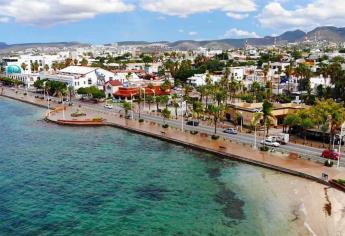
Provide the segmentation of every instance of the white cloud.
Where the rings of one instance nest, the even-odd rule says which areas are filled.
[[[180,33],[184,33],[184,30],[183,29],[179,29],[178,32]]]
[[[35,25],[50,25],[58,23],[72,22],[92,18],[99,14],[116,13],[132,11],[134,9],[134,5],[124,3],[123,0],[99,0],[95,1],[73,0],[0,0],[0,12],[5,17],[11,17],[17,22]]]
[[[260,36],[255,32],[250,32],[242,30],[235,28],[233,28],[229,30],[224,34],[224,37],[241,38],[259,38]]]
[[[238,20],[241,20],[246,18],[250,15],[248,14],[241,14],[228,12],[226,15],[231,18]]]
[[[193,36],[197,35],[198,33],[199,32],[192,31],[188,33],[188,35]]]
[[[11,20],[10,19],[9,17],[1,17],[0,15],[0,23],[7,23]]]
[[[295,28],[306,29],[311,29],[318,26],[324,25],[345,26],[345,7],[344,0],[334,0],[330,1],[320,0],[314,0],[309,3],[302,6],[300,5],[295,8],[296,9],[291,10],[284,8],[282,4],[278,2],[273,2],[266,5],[258,17],[259,21],[262,26],[270,28],[278,28],[291,29]]]
[[[174,16],[186,17],[191,14],[207,12],[216,11],[221,11],[229,13],[239,13],[252,12],[256,10],[256,5],[254,0],[172,0],[141,0],[141,7],[146,10],[154,12],[158,12],[164,14]]]

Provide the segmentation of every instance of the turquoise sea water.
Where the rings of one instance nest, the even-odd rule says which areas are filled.
[[[289,225],[289,213],[283,209],[278,210],[269,191],[260,185],[264,180],[281,174],[236,162],[219,160],[214,156],[125,131],[111,128],[77,128],[61,127],[41,121],[44,110],[28,105],[0,98],[0,235],[230,235],[294,235],[293,227]]]

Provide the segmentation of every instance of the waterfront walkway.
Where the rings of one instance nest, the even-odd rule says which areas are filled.
[[[302,159],[288,154],[263,152],[255,150],[249,144],[242,144],[226,139],[222,138],[218,140],[212,140],[209,134],[204,133],[192,134],[188,131],[183,131],[176,128],[164,128],[159,124],[149,121],[145,121],[141,123],[136,120],[131,120],[125,119],[123,113],[113,114],[106,112],[97,112],[90,108],[82,106],[74,106],[70,107],[66,106],[63,113],[61,108],[59,112],[51,112],[47,119],[52,122],[59,123],[59,120],[91,120],[95,118],[101,118],[106,119],[105,125],[125,129],[178,144],[205,151],[212,153],[224,158],[233,159],[276,170],[286,173],[310,179],[326,185],[328,183],[322,180],[322,173],[328,174],[329,179],[345,179],[345,168],[328,168],[323,166],[323,163],[319,163]],[[17,93],[13,90],[6,89],[2,92],[4,96],[43,107],[47,107],[47,102],[41,99],[38,99],[31,96],[26,96],[21,93]],[[76,112],[77,110],[87,115],[79,118],[72,117],[71,114]],[[62,106],[56,103],[52,102],[51,106],[57,108]]]

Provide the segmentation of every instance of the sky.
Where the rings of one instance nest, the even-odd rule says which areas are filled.
[[[203,40],[229,38],[241,38],[271,36],[278,35],[288,30],[300,29],[306,31],[311,30],[318,26],[330,26],[345,27],[345,0],[212,0],[77,0],[0,0],[0,42],[13,43],[48,42],[76,41],[86,43],[101,44],[122,41],[163,41],[192,40]]]

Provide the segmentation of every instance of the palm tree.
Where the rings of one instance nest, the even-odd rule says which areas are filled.
[[[84,58],[83,58],[81,62],[82,67],[83,66],[87,66],[88,64],[88,60]]]
[[[24,72],[24,74],[27,68],[27,64],[23,63],[22,62],[21,67]]]
[[[214,129],[214,133],[216,136],[217,132],[217,124],[219,120],[223,117],[224,110],[225,110],[223,105],[217,106],[213,104],[210,104],[208,108],[208,112],[213,116]]]
[[[257,125],[261,123],[260,122],[263,117],[263,113],[259,112],[260,113],[255,113],[251,122],[251,126],[254,127],[254,148],[258,147],[257,146]]]
[[[149,108],[150,113],[151,111],[151,105],[154,101],[154,97],[152,96],[147,96],[146,99],[147,104],[148,102]]]
[[[265,84],[268,80],[267,77],[269,70],[269,65],[267,64],[268,65],[264,65],[263,71],[265,80],[264,79]]]
[[[155,98],[156,108],[157,113],[159,110],[159,106],[161,102],[161,97],[160,96],[156,96]]]
[[[131,103],[130,103],[126,101],[125,101],[122,105],[124,109],[125,113],[125,117],[127,118],[128,117],[128,113],[131,109],[132,111],[132,107]]]
[[[185,84],[183,90],[184,90],[183,101],[187,102],[186,103],[186,111],[185,111],[187,115],[188,104],[190,100],[190,94],[193,90],[192,86],[188,84]]]
[[[177,102],[178,97],[177,94],[173,94],[172,97],[172,104],[175,110],[175,116],[177,120],[178,118],[178,111],[179,105],[180,107],[178,100]]]
[[[224,88],[219,87],[215,87],[214,96],[214,100],[216,100],[219,107],[221,103],[225,101],[227,97],[227,93],[226,90],[222,89]]]
[[[169,119],[171,115],[171,112],[168,108],[164,108],[162,112],[163,118],[163,122],[165,126],[166,124],[166,119]]]
[[[232,79],[229,84],[229,93],[230,99],[232,102],[233,97],[237,94],[236,93],[238,90],[240,86],[240,85],[236,80]]]
[[[265,128],[264,133],[264,137],[266,137],[268,135],[271,122],[271,121],[274,117],[272,113],[273,108],[273,104],[270,102],[266,100],[263,102],[262,115]]]
[[[68,86],[69,99],[70,105],[72,102],[72,94],[74,91],[74,87],[72,86]]]
[[[202,102],[198,101],[195,101],[193,104],[193,113],[196,114],[197,119],[199,122],[200,115],[204,110],[204,108]],[[194,123],[194,120],[193,121]]]
[[[168,104],[170,99],[169,96],[165,95],[163,97],[162,95],[160,101],[161,105],[166,106],[164,107],[168,108]]]
[[[47,64],[44,65],[44,70],[47,71],[49,70],[49,65]]]
[[[290,94],[290,78],[292,74],[293,70],[292,66],[290,65],[285,68],[285,73],[288,79],[288,91]]]
[[[138,111],[139,119],[141,119],[141,103],[143,102],[143,98],[141,97],[141,93],[139,93],[139,95],[136,100],[136,101],[138,104]]]

